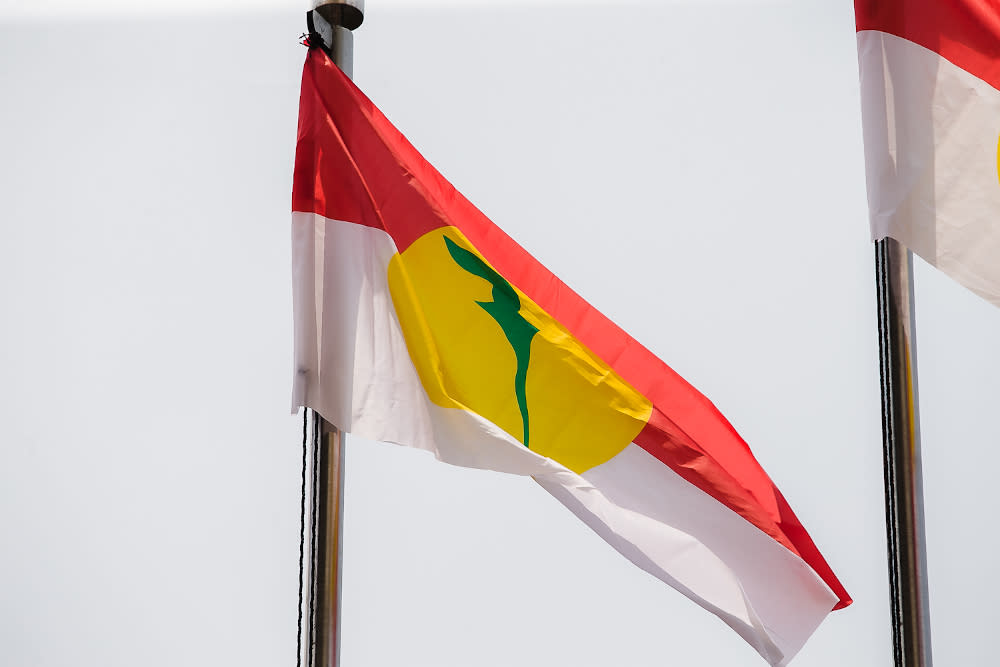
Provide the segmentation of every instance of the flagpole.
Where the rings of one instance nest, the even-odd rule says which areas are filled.
[[[310,633],[314,646],[314,663],[307,667],[339,667],[341,642],[342,542],[343,529],[344,469],[345,456],[342,431],[321,417],[317,417],[320,436],[317,457],[317,529],[310,583],[316,597],[316,611]],[[322,41],[321,47],[348,77],[353,77],[353,30],[360,26],[364,17],[364,0],[314,0],[312,11],[307,12],[307,24],[312,41],[317,35]]]
[[[918,406],[912,253],[894,239],[886,238],[875,242],[876,279],[881,376],[886,518],[893,646],[895,667],[931,667],[931,649]]]

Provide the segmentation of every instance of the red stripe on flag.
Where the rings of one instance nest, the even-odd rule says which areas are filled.
[[[465,204],[466,213],[482,215],[416,151],[408,141],[320,49],[310,49],[303,75],[292,199],[293,211],[316,213],[325,217],[382,229],[391,235],[400,253],[428,231],[450,224],[441,208],[450,208],[458,199]]]
[[[867,30],[881,31],[906,39],[937,53],[947,60],[1000,90],[1000,7],[995,0],[855,0],[856,26],[858,31]]]
[[[426,232],[448,224],[457,226],[498,272],[529,297],[654,404],[654,415],[636,442],[684,478],[802,557],[839,597],[838,609],[852,601],[772,482],[751,453],[749,447],[712,403],[668,366],[562,282],[477,209],[431,166],[352,82],[318,48],[310,51],[304,71],[292,209],[383,229],[392,237],[400,253]]]

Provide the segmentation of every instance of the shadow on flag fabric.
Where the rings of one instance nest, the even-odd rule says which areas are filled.
[[[703,395],[554,276],[457,192],[319,49],[311,49],[304,68],[294,177],[292,222],[295,335],[294,407],[311,407],[341,429],[371,439],[422,449],[451,464],[530,476],[626,558],[721,618],[773,665],[785,665],[832,609],[848,605],[849,597],[786,502],[735,430]]]
[[[1000,92],[1000,6],[992,0],[856,0],[855,5],[870,220],[873,240],[893,237],[925,260],[993,304],[1000,305]]]

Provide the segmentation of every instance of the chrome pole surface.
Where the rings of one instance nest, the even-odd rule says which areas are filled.
[[[341,612],[344,491],[343,485],[345,456],[343,433],[335,426],[320,417],[320,435],[318,457],[318,526],[316,536],[315,560],[311,568],[313,589],[316,593],[316,611],[314,624],[310,631],[315,644],[315,663],[308,667],[340,667]],[[309,31],[322,39],[324,49],[331,58],[349,77],[353,76],[353,30],[362,24],[364,9],[364,0],[337,0],[330,2],[314,1],[314,9],[306,14]]]
[[[875,248],[882,407],[887,541],[894,662],[895,667],[931,667],[931,650],[918,406],[912,252],[893,239],[886,238],[876,242]]]
[[[318,459],[318,500],[317,559],[313,566],[314,585],[317,593],[314,634],[316,664],[310,667],[338,667],[340,663],[340,648],[342,572],[342,536],[344,464],[345,456],[342,431],[320,417],[320,435]]]

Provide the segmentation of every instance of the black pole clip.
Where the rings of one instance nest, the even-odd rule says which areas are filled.
[[[328,48],[322,36],[316,28],[313,18],[313,10],[306,13],[308,32],[300,35],[300,43],[311,49],[320,48],[327,52]]]

